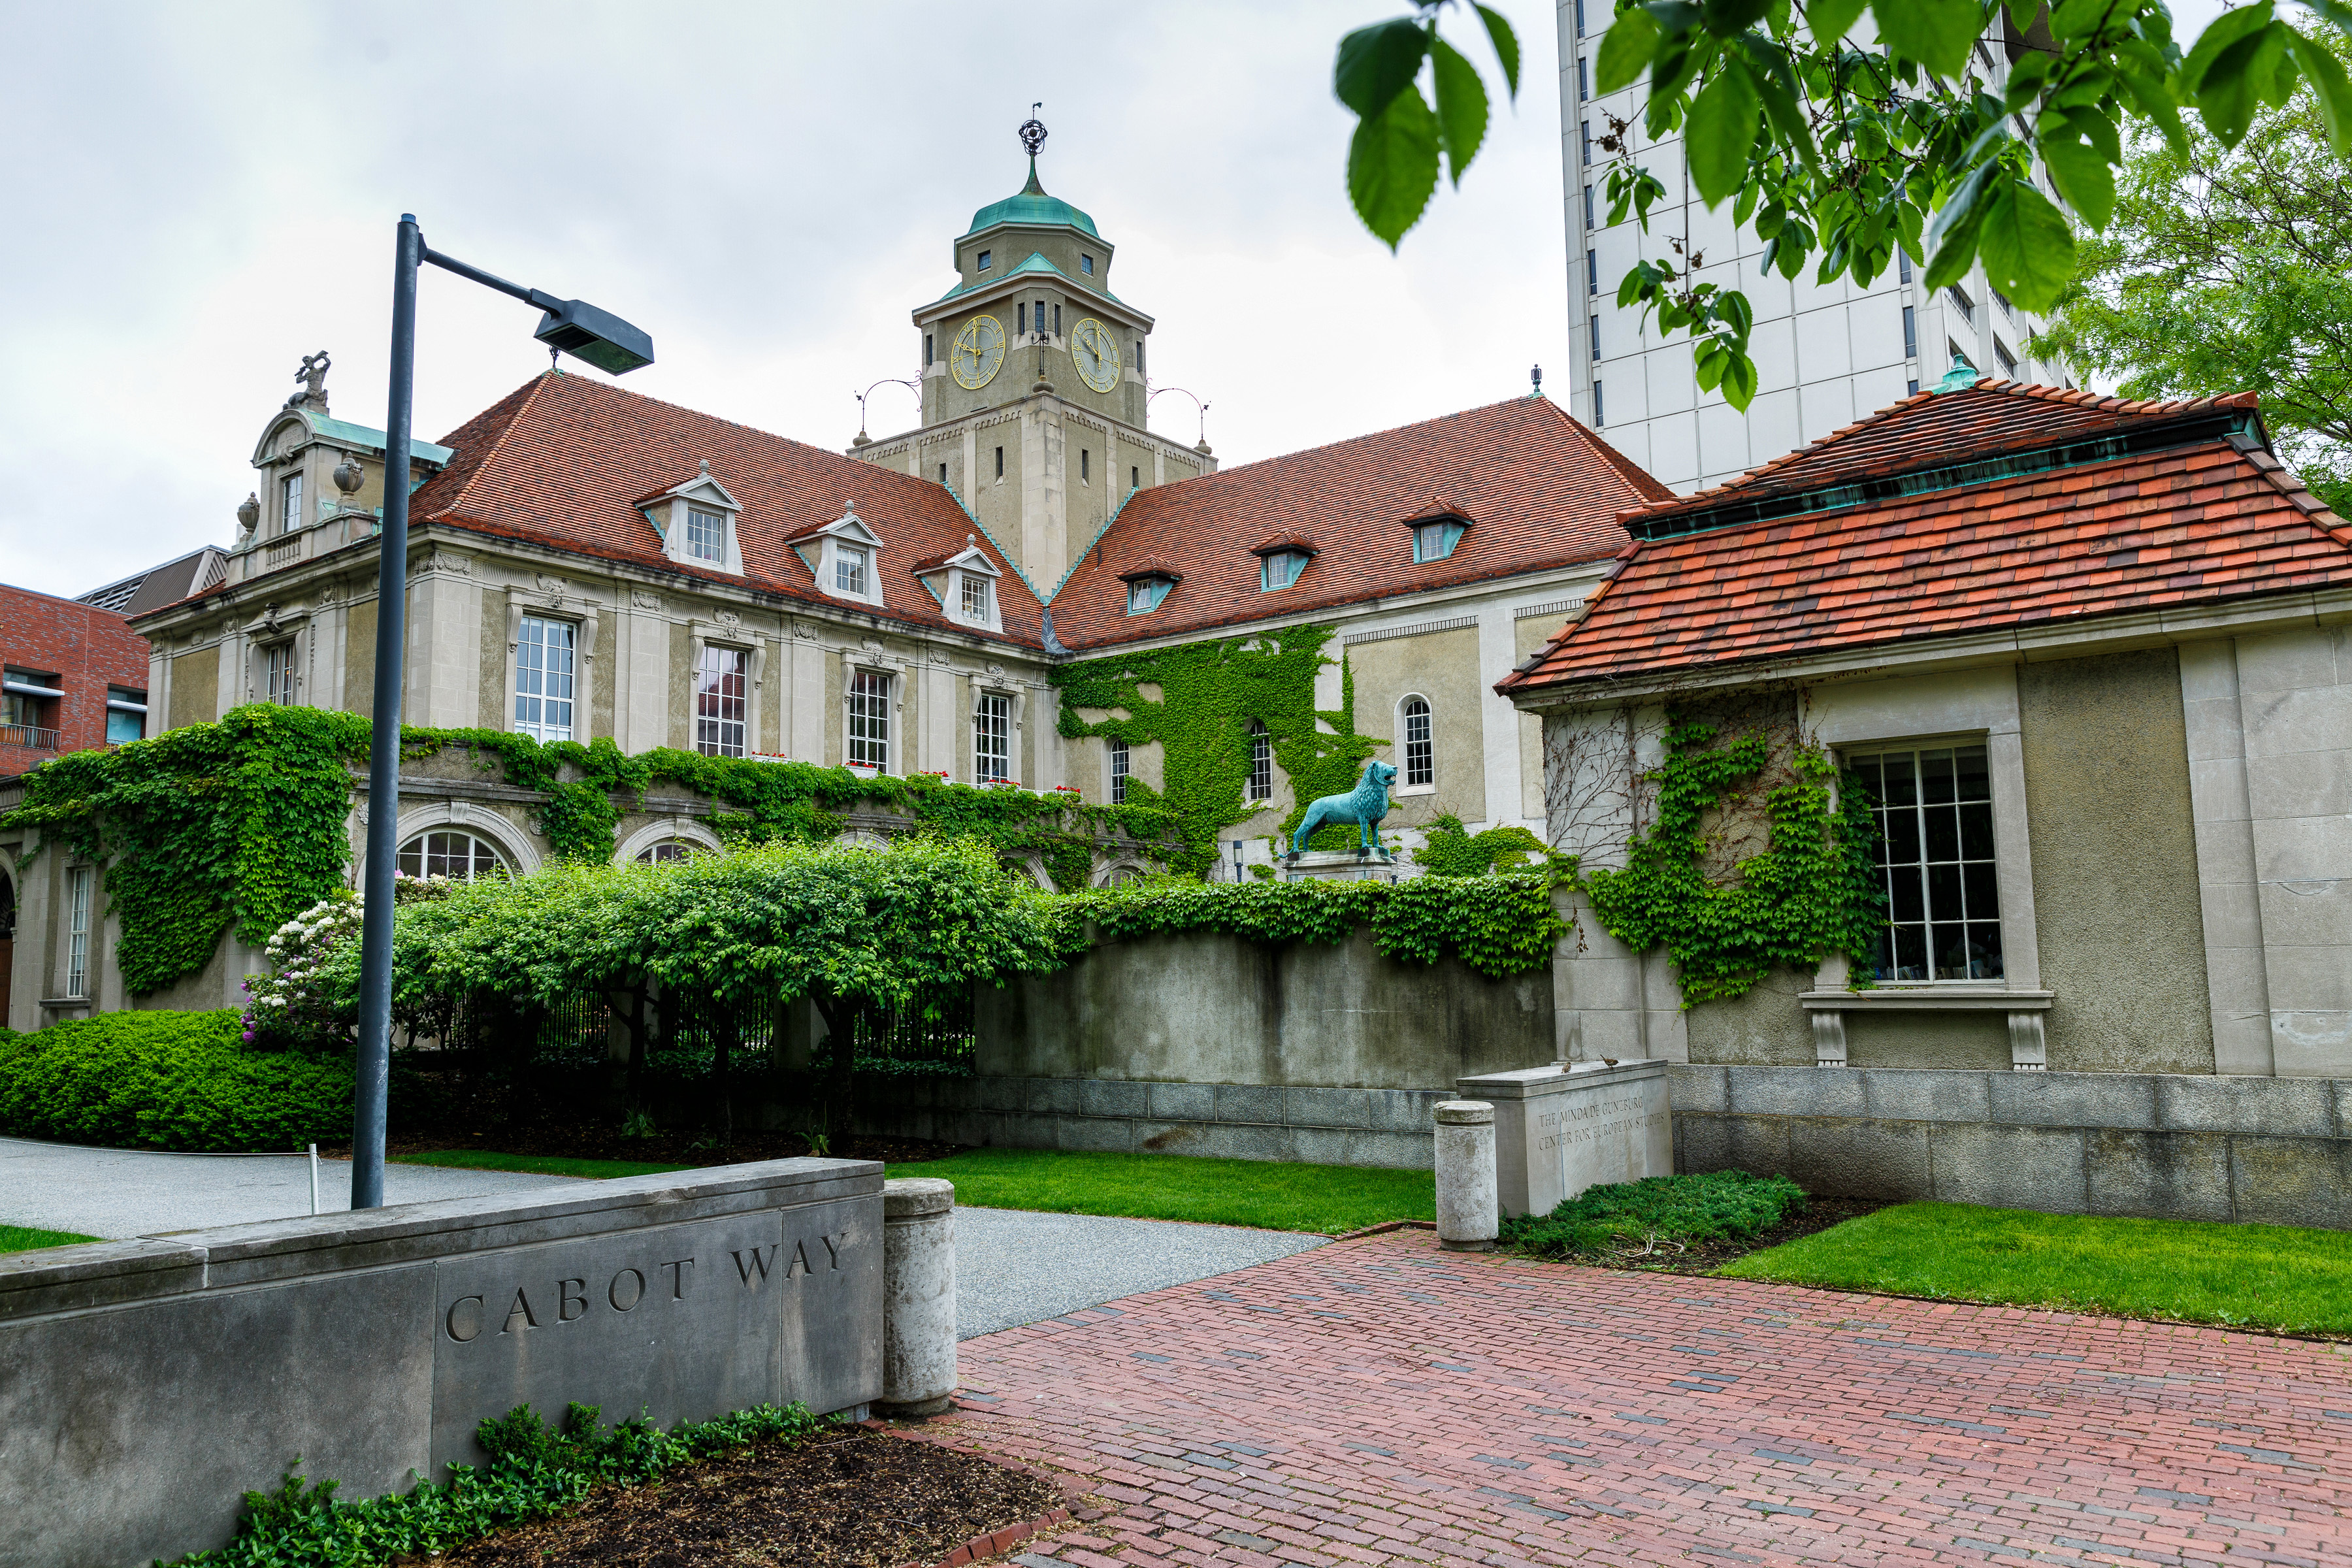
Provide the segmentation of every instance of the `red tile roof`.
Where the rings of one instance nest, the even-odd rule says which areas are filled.
[[[719,584],[736,584],[807,602],[859,610],[816,591],[806,565],[786,542],[839,519],[847,501],[884,542],[878,574],[887,615],[905,622],[961,629],[912,574],[913,563],[961,551],[976,526],[950,495],[938,485],[755,429],[645,397],[600,380],[550,373],[537,377],[444,439],[457,453],[449,467],[421,489],[412,503],[414,518],[473,531],[534,541]],[[663,492],[694,477],[707,459],[711,474],[742,506],[737,530],[746,575],[711,573],[664,557],[661,538],[632,499]],[[1001,618],[1012,641],[1042,647],[1041,606],[1017,576],[1007,572],[1000,594]],[[1007,563],[982,541],[981,547],[1001,568]]]
[[[1629,676],[1728,665],[2352,584],[2352,531],[2270,455],[2249,441],[2242,447],[2189,419],[2178,445],[2098,460],[1636,543],[1572,624],[1497,689],[1515,694]],[[1858,473],[1919,468],[1892,437],[1916,429],[1937,462],[1948,465],[2033,446],[2064,446],[2097,426],[2121,430],[2134,418],[2252,409],[2252,395],[2172,405],[2130,405],[2034,388],[1998,385],[1906,402],[1761,471],[1762,476],[1810,471],[1815,489],[1846,484]],[[1692,498],[1642,513],[1642,521],[1696,510]],[[1712,493],[1718,507],[1758,482],[1753,476]],[[1863,464],[1859,435],[1876,449]]]
[[[1627,541],[1614,517],[1631,504],[1671,499],[1672,493],[1547,399],[1519,399],[1139,491],[1054,597],[1058,639],[1074,649],[1180,634],[1606,558]],[[1312,539],[1317,552],[1292,588],[1263,593],[1255,547],[1271,533]],[[1437,508],[1471,522],[1452,557],[1415,564],[1408,521]],[[1149,564],[1181,570],[1183,578],[1154,612],[1129,617],[1121,577]]]

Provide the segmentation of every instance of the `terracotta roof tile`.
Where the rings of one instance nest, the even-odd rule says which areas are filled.
[[[1312,612],[1364,600],[1608,558],[1627,542],[1614,517],[1631,505],[1671,499],[1672,493],[1547,399],[1519,399],[1139,491],[1054,596],[1055,629],[1065,646],[1082,648]],[[1292,588],[1263,594],[1255,546],[1271,534],[1309,539],[1318,552]],[[1471,521],[1454,553],[1444,561],[1415,563],[1409,521],[1433,515],[1433,507]],[[1180,572],[1183,579],[1151,614],[1129,617],[1120,579],[1149,564]]]
[[[2352,531],[2267,455],[2188,429],[2180,445],[2078,466],[1640,542],[1613,581],[1588,597],[1583,615],[1497,689],[1517,693],[1584,682],[2024,626],[2352,584]],[[2094,408],[2074,395],[1998,388],[1998,397],[2103,417],[2127,407],[2105,398]],[[2164,416],[2252,407],[2252,395],[2142,407]],[[1938,460],[1950,464],[1984,456],[1959,422],[1947,428]],[[1995,450],[2019,450],[2018,426],[1999,416],[1978,426]],[[1832,458],[1811,470],[1814,486],[1840,486],[1854,467]],[[2043,424],[2043,446],[2069,443],[2083,427],[2064,417]],[[1871,426],[1921,403],[1912,398],[1863,426]],[[1984,389],[1956,397],[1985,404]]]
[[[750,587],[813,604],[842,605],[818,591],[789,541],[838,520],[848,500],[883,542],[879,575],[886,614],[905,622],[962,630],[911,574],[913,563],[960,551],[976,526],[953,498],[940,486],[755,429],[638,395],[603,381],[550,373],[537,377],[445,438],[457,456],[414,498],[414,517],[475,531],[541,542],[605,559],[641,564],[709,583]],[[691,568],[663,554],[661,538],[632,499],[666,490],[696,476],[707,459],[713,476],[742,504],[738,527],[744,577]],[[1016,643],[1042,647],[1041,606],[1024,584],[1009,573],[999,589],[1005,636]]]

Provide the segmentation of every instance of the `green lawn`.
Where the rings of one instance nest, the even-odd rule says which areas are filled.
[[[937,1176],[955,1182],[959,1205],[1190,1221],[1333,1235],[1394,1219],[1434,1219],[1433,1174],[1427,1172],[1160,1155],[982,1148],[938,1161],[887,1165],[887,1176]],[[405,1163],[604,1179],[694,1169],[674,1164],[447,1150],[398,1157]]]
[[[8,1253],[93,1241],[100,1238],[84,1235],[0,1224],[0,1255]]]
[[[958,1205],[1191,1221],[1333,1235],[1394,1219],[1434,1219],[1433,1172],[1147,1154],[981,1148],[939,1161],[889,1165],[888,1176],[940,1176],[955,1183]]]
[[[2053,1308],[2310,1333],[2352,1334],[2352,1233],[2256,1225],[2056,1215],[1948,1204],[1922,1203],[1893,1206],[1738,1260],[1717,1271],[1725,1276],[1941,1299]]]
[[[673,1163],[509,1154],[485,1151],[445,1150],[394,1157],[394,1162],[448,1167],[523,1173],[597,1179],[609,1179],[698,1168]]]

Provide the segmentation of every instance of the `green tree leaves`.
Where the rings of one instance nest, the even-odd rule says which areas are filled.
[[[1347,172],[1349,198],[1361,221],[1393,251],[1425,210],[1438,183],[1441,155],[1456,187],[1484,142],[1490,117],[1490,100],[1481,75],[1466,58],[1438,35],[1438,16],[1453,0],[1416,0],[1417,13],[1352,31],[1340,40],[1332,74],[1335,97],[1359,118],[1349,146]],[[1520,64],[1518,43],[1508,21],[1488,5],[1470,5],[1497,58],[1509,95],[1516,99]],[[1429,67],[1431,95],[1425,98],[1419,83],[1424,63]]]
[[[1989,282],[2029,310],[2043,314],[2055,306],[2074,275],[2074,255],[2072,231],[2061,212],[2028,180],[2011,179],[2000,182],[1992,193],[1978,231],[1978,244]]]
[[[1710,206],[1717,205],[1741,186],[1761,120],[1761,106],[1753,79],[1743,62],[1727,58],[1693,102],[1685,128],[1690,174],[1702,199]]]

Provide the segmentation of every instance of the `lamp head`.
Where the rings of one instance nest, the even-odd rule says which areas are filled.
[[[654,362],[654,347],[648,335],[630,323],[583,300],[560,301],[547,310],[533,337],[551,349],[567,353],[611,374],[619,375]]]

